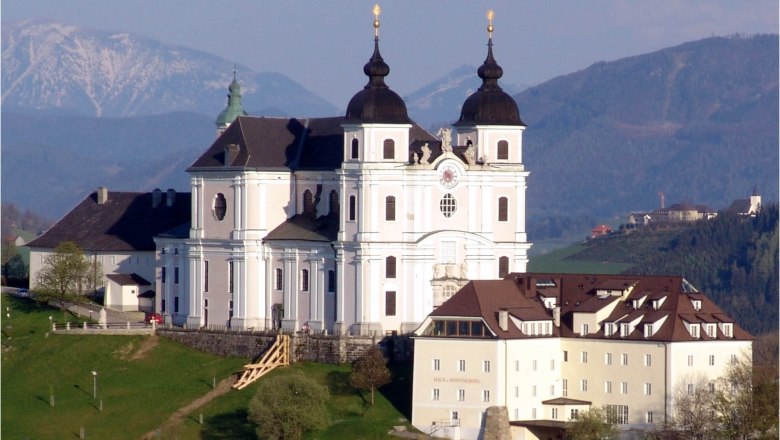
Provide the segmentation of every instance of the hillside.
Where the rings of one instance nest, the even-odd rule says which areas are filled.
[[[587,242],[582,250],[567,257],[569,261],[596,261],[606,263],[627,263],[632,266],[623,273],[658,275],[673,274],[683,275],[700,290],[706,293],[728,314],[735,319],[748,331],[757,334],[778,329],[778,296],[780,289],[778,267],[778,205],[766,205],[763,211],[753,219],[742,217],[723,211],[713,220],[699,222],[693,226],[672,226],[640,229],[629,234],[617,234]]]
[[[756,184],[765,200],[778,200],[778,35],[759,35],[751,37],[711,38],[612,62],[601,62],[581,71],[554,79],[516,95],[523,119],[528,125],[524,138],[524,160],[532,174],[529,179],[527,204],[530,218],[548,215],[587,215],[602,218],[658,207],[658,192],[664,192],[668,201],[706,204],[718,209],[728,206],[733,199],[746,197]]]

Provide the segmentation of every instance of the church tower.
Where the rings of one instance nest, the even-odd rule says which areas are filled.
[[[228,103],[224,110],[220,113],[215,122],[217,129],[217,136],[218,138],[238,116],[248,116],[247,112],[243,108],[241,102],[241,88],[236,78],[236,70],[234,69],[232,82],[229,86]]]

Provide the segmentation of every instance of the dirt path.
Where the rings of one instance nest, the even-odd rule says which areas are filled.
[[[159,337],[155,334],[145,338],[143,340],[139,347],[133,354],[130,358],[130,360],[139,360],[144,359],[151,350],[156,347],[159,341]]]
[[[159,438],[160,434],[172,429],[179,425],[186,416],[196,410],[206,405],[216,398],[225,394],[231,390],[232,385],[236,383],[237,379],[237,375],[232,375],[217,384],[215,388],[202,396],[196,399],[186,406],[181,408],[172,414],[168,420],[159,428],[146,434],[141,439],[148,440]]]

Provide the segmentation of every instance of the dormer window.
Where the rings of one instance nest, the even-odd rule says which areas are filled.
[[[707,323],[705,327],[706,332],[708,337],[713,338],[717,336],[716,324],[711,324]]]
[[[630,324],[626,323],[624,323],[620,325],[620,329],[621,337],[628,337],[630,333]]]
[[[726,337],[731,338],[733,337],[733,324],[729,323],[725,323],[724,322],[722,331]]]
[[[611,336],[614,332],[614,324],[612,323],[604,323],[604,328],[605,336]]]
[[[393,140],[391,139],[386,139],[383,144],[383,159],[394,159],[395,153],[394,155],[395,144]]]
[[[701,300],[692,300],[692,303],[694,310],[699,311],[701,310]]]
[[[700,325],[698,324],[691,324],[690,327],[690,333],[693,338],[700,338]]]
[[[644,337],[647,338],[651,337],[653,334],[653,325],[651,324],[646,323],[644,326]]]

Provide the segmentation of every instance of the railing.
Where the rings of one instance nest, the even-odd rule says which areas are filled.
[[[442,429],[458,427],[460,426],[460,419],[443,419],[445,420],[433,421],[431,426],[427,429],[427,434],[433,436],[433,434]]]
[[[131,333],[154,333],[157,327],[156,323],[133,322],[111,323],[87,323],[89,322],[75,323],[67,322],[63,324],[53,323],[51,328],[52,332],[62,333],[83,334],[91,334],[110,333],[114,334]]]

